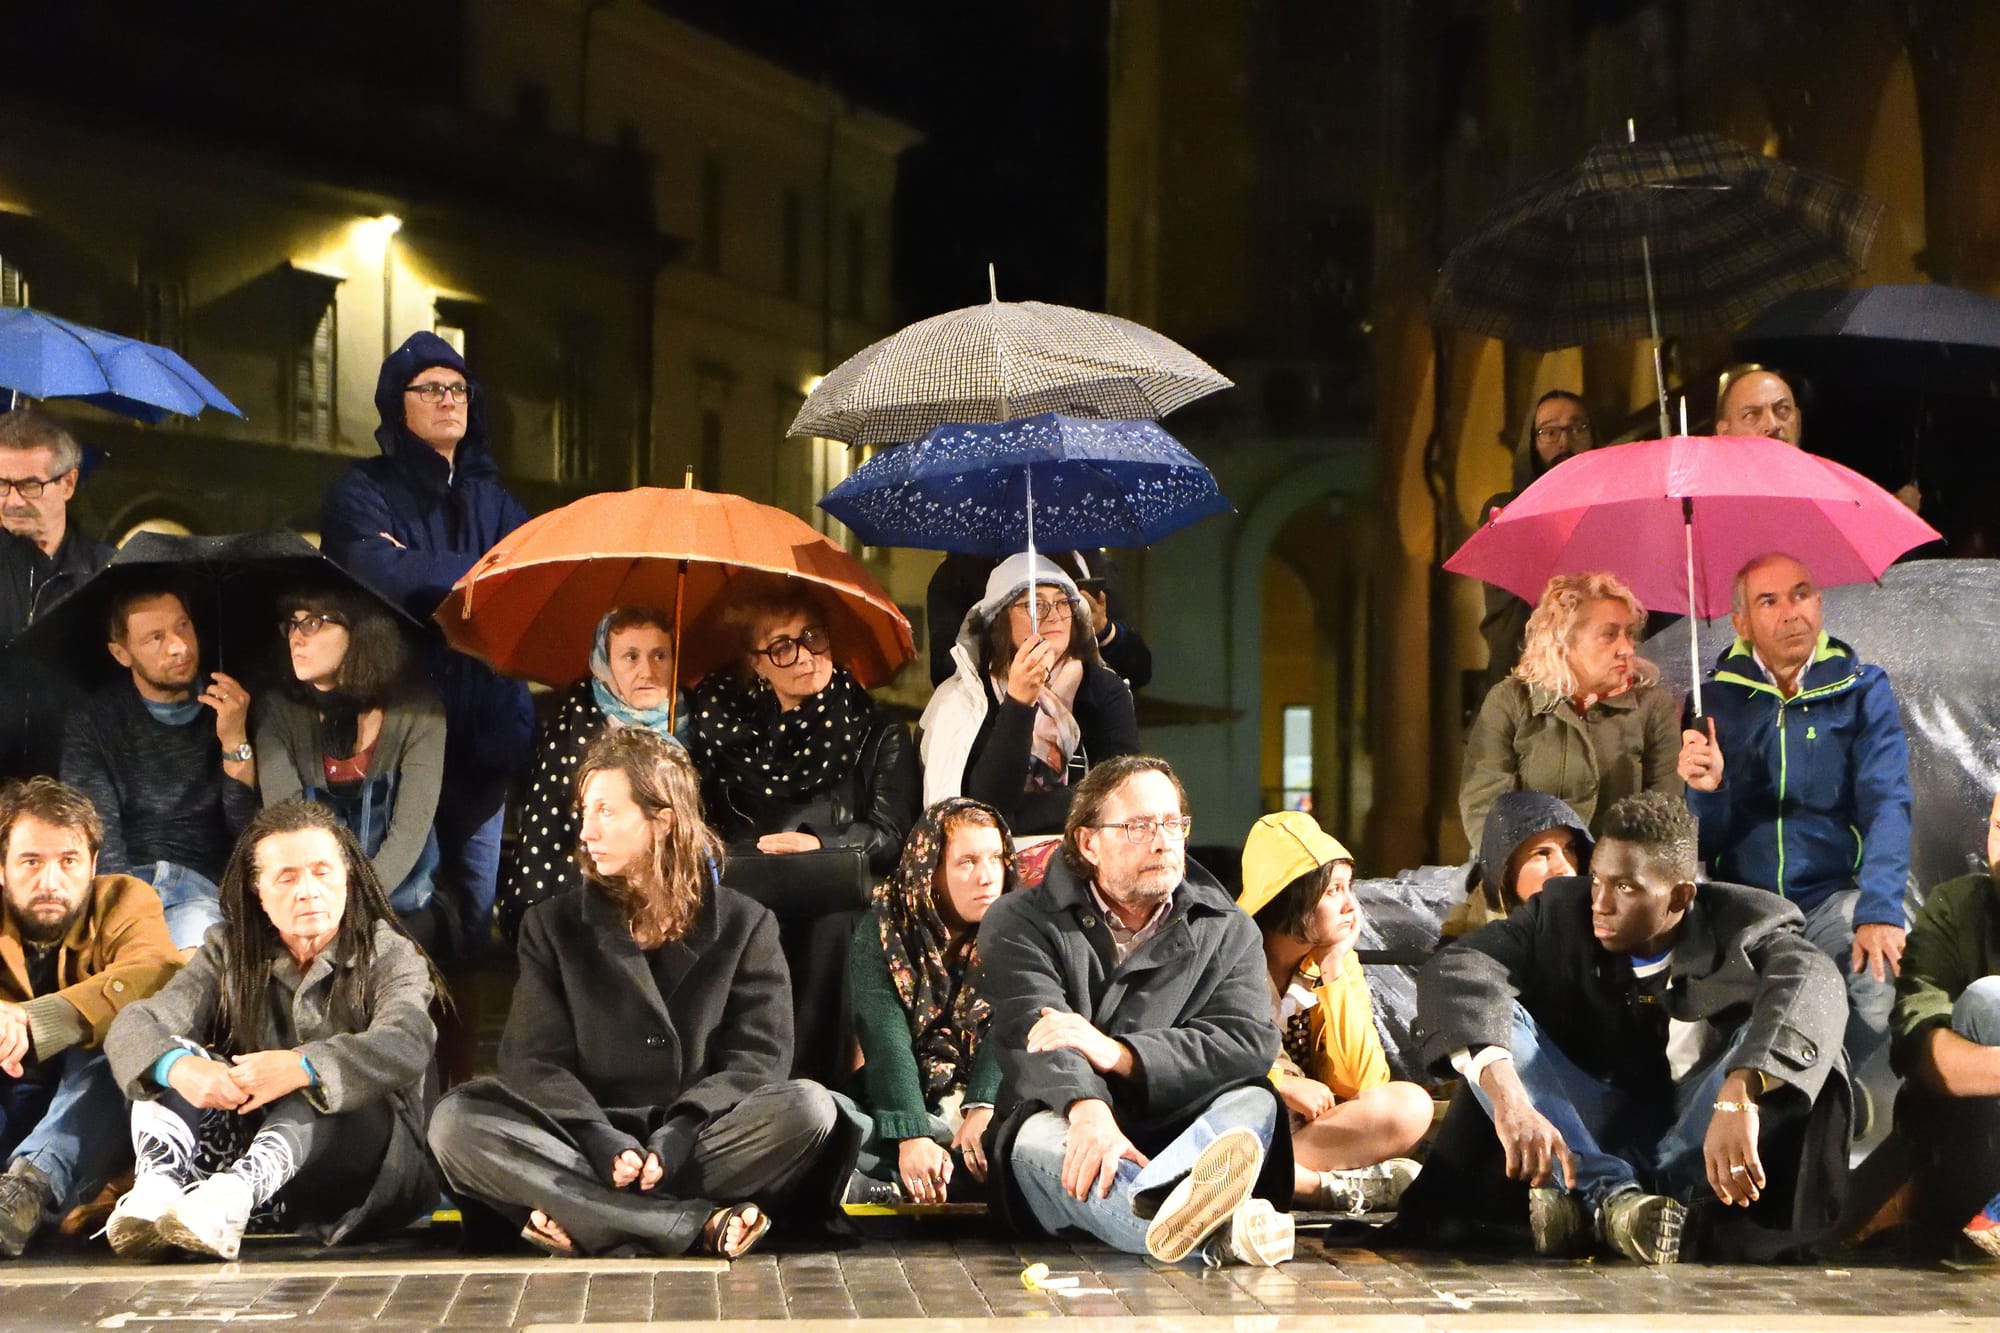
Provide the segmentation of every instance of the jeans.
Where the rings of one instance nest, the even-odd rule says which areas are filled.
[[[447,773],[439,798],[434,825],[439,855],[437,879],[456,895],[462,948],[467,956],[478,957],[491,933],[508,782],[505,777],[472,777]]]
[[[2000,1046],[2000,976],[1989,976],[1971,983],[1954,1003],[1950,1027],[1954,1033],[1976,1044],[1986,1046]]]
[[[1550,1121],[1568,1145],[1576,1165],[1575,1179],[1558,1182],[1581,1194],[1594,1216],[1606,1196],[1624,1187],[1636,1185],[1686,1201],[1705,1180],[1704,1141],[1719,1088],[1728,1071],[1737,1042],[1720,1047],[1673,1085],[1672,1106],[1652,1105],[1583,1071],[1555,1045],[1527,1010],[1516,1003],[1510,1047],[1515,1070],[1537,1110]],[[1474,1082],[1470,1088],[1490,1117],[1493,1108],[1486,1090]]]
[[[1805,934],[1809,942],[1832,960],[1842,975],[1848,993],[1849,1011],[1843,1043],[1850,1069],[1857,1077],[1870,1058],[1887,1045],[1889,1020],[1895,997],[1894,974],[1879,983],[1865,964],[1859,972],[1850,970],[1854,936],[1854,914],[1860,894],[1858,888],[1835,891],[1805,913]]]
[[[26,1159],[39,1168],[51,1183],[55,1212],[64,1212],[84,1201],[133,1159],[129,1139],[122,1131],[127,1104],[102,1051],[75,1046],[27,1070],[27,1077],[15,1080],[0,1072],[0,1150],[9,1160]]]
[[[1132,1206],[1135,1194],[1165,1191],[1189,1173],[1201,1151],[1226,1130],[1248,1127],[1268,1149],[1276,1126],[1276,1102],[1267,1088],[1249,1087],[1227,1091],[1213,1100],[1197,1119],[1143,1168],[1128,1159],[1118,1161],[1113,1189],[1108,1197],[1099,1198],[1093,1189],[1085,1200],[1074,1199],[1063,1189],[1061,1178],[1069,1125],[1065,1114],[1045,1110],[1028,1117],[1014,1141],[1010,1163],[1012,1178],[1037,1221],[1051,1233],[1075,1227],[1124,1252],[1145,1255],[1149,1220],[1136,1215]]]
[[[176,948],[184,951],[199,947],[208,929],[222,921],[218,886],[200,873],[172,862],[160,861],[136,868],[132,873],[153,886],[161,901],[170,937]]]

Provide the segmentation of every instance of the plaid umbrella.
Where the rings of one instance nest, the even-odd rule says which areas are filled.
[[[1657,142],[1600,145],[1577,166],[1555,172],[1497,207],[1445,260],[1433,305],[1433,320],[1541,350],[1657,336],[1660,330],[1691,334],[1732,329],[1790,292],[1842,282],[1859,271],[1885,211],[1884,204],[1830,176],[1758,154],[1722,136],[1703,133]],[[1659,315],[1657,327],[1648,327],[1648,261]]]
[[[911,441],[949,424],[996,422],[1057,411],[1117,419],[1155,419],[1202,396],[1230,386],[1232,382],[1177,343],[1136,323],[1109,315],[1035,302],[1003,303],[997,300],[924,319],[860,351],[829,374],[805,401],[788,433],[872,444]]]

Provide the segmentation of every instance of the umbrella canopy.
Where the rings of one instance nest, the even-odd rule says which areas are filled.
[[[1138,324],[1113,316],[1037,302],[1004,303],[997,300],[924,319],[858,352],[824,378],[804,403],[788,433],[872,444],[910,441],[952,423],[993,422],[1056,411],[1085,412],[1104,418],[1156,418],[1232,383],[1181,345]]]
[[[180,536],[148,532],[137,533],[114,553],[108,564],[40,614],[12,643],[80,682],[100,682],[124,675],[106,652],[106,615],[113,597],[137,586],[179,592],[201,637],[203,665],[241,676],[280,661],[276,603],[290,593],[339,585],[354,588],[376,599],[414,635],[422,627],[390,599],[350,573],[295,532],[268,531],[224,536]]]
[[[1830,176],[1759,154],[1719,135],[1703,133],[1655,142],[1600,145],[1582,160],[1531,185],[1493,210],[1445,260],[1433,305],[1436,322],[1491,335],[1523,347],[1543,350],[1675,333],[1691,334],[1732,329],[1790,292],[1842,282],[1860,271],[1884,212],[1884,204]],[[1659,316],[1655,328],[1648,314],[1649,267]]]
[[[826,613],[836,660],[865,685],[885,684],[915,654],[911,628],[891,597],[858,560],[790,513],[735,496],[688,489],[644,488],[592,495],[532,519],[488,551],[457,583],[434,615],[453,647],[478,656],[502,672],[560,687],[587,673],[595,629],[604,614],[620,606],[645,605],[677,614],[684,632],[678,658],[680,681],[689,685],[732,659],[733,649],[715,621],[730,598],[794,579],[803,585]]]
[[[1937,284],[1892,284],[1858,289],[1829,289],[1797,293],[1769,308],[1738,333],[1736,343],[1749,358],[1772,361],[1846,383],[1858,381],[1900,390],[1951,392],[1993,396],[2000,390],[2000,299],[1975,291]]]
[[[1004,556],[1029,548],[1065,550],[1146,546],[1208,515],[1233,511],[1204,464],[1151,420],[1104,421],[1045,414],[1005,423],[947,425],[917,443],[890,449],[863,465],[820,501],[820,506],[872,544]]]
[[[1467,540],[1443,567],[1537,601],[1551,575],[1602,570],[1617,574],[1649,609],[1712,617],[1728,612],[1734,575],[1758,555],[1780,550],[1806,563],[1821,587],[1872,581],[1903,553],[1938,537],[1936,531],[1876,484],[1846,467],[1774,440],[1730,437],[1675,437],[1596,449],[1565,461],[1532,484]],[[1692,596],[1687,562],[1690,524],[1693,542]]]
[[[245,415],[180,355],[168,349],[74,323],[24,307],[0,309],[0,388],[34,399],[74,399],[153,425],[172,412],[193,417],[209,406],[240,417]]]

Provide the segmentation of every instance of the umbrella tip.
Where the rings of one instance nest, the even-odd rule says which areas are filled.
[[[1636,143],[1636,119],[1628,117],[1627,122],[1628,143]]]
[[[693,465],[687,465],[684,470],[684,489],[690,490],[694,488],[694,469]]]
[[[990,260],[988,265],[989,283],[989,294],[991,302],[997,304],[997,280],[996,265]]]

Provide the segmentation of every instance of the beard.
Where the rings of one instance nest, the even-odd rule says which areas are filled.
[[[39,946],[55,944],[63,939],[88,905],[88,898],[84,897],[58,918],[50,920],[26,913],[9,898],[6,902],[6,915],[27,943]]]

